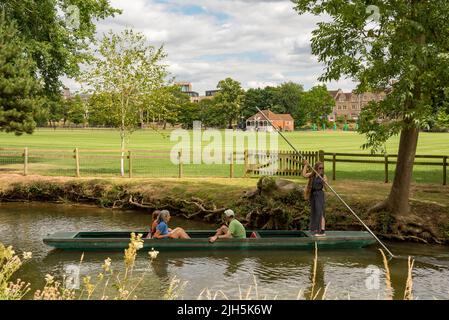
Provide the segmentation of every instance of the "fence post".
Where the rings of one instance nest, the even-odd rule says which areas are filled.
[[[182,155],[182,151],[179,151],[178,154],[179,163],[178,166],[178,178],[182,178],[183,176],[183,170]]]
[[[24,155],[23,153],[24,159],[24,176],[27,176],[28,172],[28,147],[25,147],[24,150]]]
[[[324,163],[324,152],[323,150],[319,150],[318,153],[318,158],[320,162]]]
[[[388,183],[389,181],[389,175],[388,177],[389,173],[388,171],[389,167],[389,163],[388,154],[385,154],[385,158],[384,156],[385,162],[385,183]]]
[[[333,157],[333,162],[332,160],[333,164],[332,164],[333,166],[333,181],[337,180],[336,179],[336,155],[334,152]]]
[[[447,185],[447,172],[448,162],[448,158],[449,157],[445,156],[443,158],[443,185]]]
[[[76,169],[76,177],[80,177],[80,164],[79,153],[79,149],[77,148],[76,147],[74,151],[75,153]]]
[[[132,157],[132,153],[129,149],[128,153],[129,167],[129,178],[132,178],[133,176],[133,166]]]
[[[234,162],[235,152],[232,152],[232,153],[230,157],[230,178],[234,178]]]
[[[244,177],[246,178],[248,175],[248,152],[247,148],[244,152]]]

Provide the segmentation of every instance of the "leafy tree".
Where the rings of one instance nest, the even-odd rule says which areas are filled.
[[[8,21],[15,21],[19,27],[20,36],[24,39],[23,47],[35,63],[35,74],[44,82],[44,89],[48,99],[58,98],[61,89],[60,77],[66,75],[74,79],[79,73],[79,63],[87,61],[89,55],[86,51],[94,38],[96,29],[95,21],[119,14],[120,11],[111,7],[108,0],[0,0],[0,7],[4,8],[5,16]],[[71,25],[71,18],[77,19],[76,15],[70,16],[70,6],[75,6],[79,11],[79,26]]]
[[[422,1],[418,0],[401,1],[397,0],[378,0],[373,2],[380,9],[380,18],[378,22],[367,19],[370,14],[366,12],[368,2],[360,0],[347,1],[335,0],[294,0],[295,8],[300,14],[311,13],[316,15],[325,14],[330,17],[330,21],[320,23],[317,29],[313,31],[312,44],[312,51],[326,67],[324,74],[320,77],[320,81],[338,80],[342,77],[351,78],[358,83],[357,92],[388,90],[388,94],[383,101],[370,103],[363,111],[360,120],[360,132],[367,135],[368,142],[363,146],[374,151],[380,148],[391,136],[400,134],[399,149],[394,179],[390,193],[386,200],[372,208],[372,211],[386,209],[395,215],[404,216],[410,213],[409,195],[414,162],[420,128],[429,115],[436,113],[437,106],[431,98],[442,92],[446,101],[449,95],[449,30],[445,22],[449,20],[449,2],[445,0]]]
[[[138,128],[140,121],[140,112],[141,105],[139,101],[146,95],[161,87],[167,74],[166,65],[161,63],[166,56],[162,47],[157,49],[147,43],[145,36],[130,29],[126,29],[119,34],[115,34],[111,31],[103,37],[99,47],[95,49],[95,57],[84,74],[82,80],[95,94],[100,94],[101,100],[107,108],[104,115],[109,123],[119,129],[122,154],[121,161],[121,175],[124,176],[124,152],[126,145],[126,141],[134,130]]]
[[[276,88],[275,97],[276,104],[277,108],[271,111],[282,113],[287,113],[292,115],[295,120],[295,127],[301,127],[306,123],[308,111],[307,108],[308,107],[304,100],[304,90],[302,85],[291,82],[287,82],[282,84]]]
[[[335,100],[329,95],[326,85],[318,85],[320,86],[315,86],[309,91],[304,93],[302,102],[304,106],[305,112],[305,118],[312,123],[317,124],[321,126],[323,123],[327,123],[327,117],[332,111],[335,104]]]
[[[114,127],[114,118],[110,117],[109,108],[109,93],[104,93],[98,92],[90,96],[87,103],[87,107],[89,111],[88,114],[88,121],[90,126],[99,126]]]
[[[41,85],[39,81],[35,79],[33,73],[35,66],[33,62],[29,57],[29,53],[24,50],[25,44],[17,30],[15,23],[6,21],[4,14],[0,11],[0,131],[13,132],[18,135],[25,133],[31,134],[36,126],[34,119],[34,114],[42,102],[41,97]]]
[[[218,84],[217,87],[220,91],[214,98],[218,106],[221,110],[225,117],[229,128],[232,128],[233,124],[237,121],[241,115],[241,108],[243,104],[245,93],[241,86],[240,82],[234,80],[230,78],[226,78],[225,80],[221,80]]]
[[[437,115],[436,119],[436,123],[439,127],[447,129],[449,129],[449,113],[448,113],[444,110],[440,110]]]
[[[66,119],[72,123],[77,125],[82,124],[86,124],[87,121],[86,116],[86,109],[84,101],[82,99],[79,94],[78,94],[73,97],[69,99],[65,102],[66,106],[67,113],[67,117]]]
[[[55,96],[49,99],[45,99],[44,105],[44,109],[48,109],[47,120],[55,130],[58,125],[58,124],[62,119],[65,122],[67,118],[67,106],[60,94]]]
[[[292,82],[286,82],[275,88],[274,95],[275,104],[276,108],[275,112],[280,113],[286,113],[293,114],[299,111],[301,107],[301,100],[304,90],[302,85]]]
[[[193,103],[189,101],[180,105],[177,107],[181,110],[178,111],[178,121],[182,126],[185,129],[192,129],[193,127],[193,122],[196,121],[201,121],[201,111],[199,103]]]
[[[259,88],[251,88],[246,91],[245,96],[244,102],[242,108],[242,116],[246,119],[257,113],[257,108],[260,108],[262,110],[267,108],[267,100],[266,93],[265,89]]]

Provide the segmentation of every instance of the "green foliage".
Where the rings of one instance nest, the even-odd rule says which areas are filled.
[[[41,85],[34,75],[35,65],[30,58],[30,53],[24,50],[25,44],[18,31],[16,24],[5,20],[4,15],[0,9],[0,131],[13,132],[17,135],[21,135],[25,133],[31,134],[35,127],[34,114],[41,104]]]
[[[234,80],[230,78],[226,78],[218,83],[217,88],[221,91],[213,98],[217,106],[223,114],[228,124],[229,128],[232,128],[234,122],[238,121],[245,95],[245,93],[241,86],[240,82]]]
[[[93,122],[106,123],[119,129],[123,148],[125,138],[137,128],[140,121],[140,114],[142,110],[142,101],[153,92],[161,87],[167,74],[166,66],[160,62],[166,57],[162,47],[156,49],[152,46],[147,44],[147,40],[143,34],[137,33],[130,29],[126,29],[119,34],[115,34],[111,31],[103,38],[99,47],[95,49],[95,58],[88,67],[82,78],[83,82],[94,92],[90,103],[94,110]]]
[[[170,86],[164,86],[156,89],[142,99],[142,111],[152,119],[156,119],[160,122],[164,122],[164,128],[166,123],[173,125],[180,123],[186,128],[191,128],[193,120],[197,120],[195,118],[196,107],[190,102],[189,96],[181,92],[180,88],[174,84]]]
[[[436,96],[440,102],[449,98],[449,30],[443,21],[449,21],[449,4],[446,0],[424,1],[413,1],[409,2],[380,0],[373,3],[380,8],[380,19],[378,23],[370,21],[366,12],[367,2],[362,0],[349,1],[333,0],[324,1],[308,0],[294,0],[296,10],[301,14],[309,12],[317,15],[326,14],[332,18],[327,22],[321,22],[317,29],[313,31],[312,44],[312,51],[326,67],[324,74],[320,77],[321,81],[338,80],[343,77],[349,77],[358,83],[357,92],[389,90],[386,99],[380,102],[372,102],[363,109],[359,131],[367,135],[368,143],[363,146],[376,150],[390,137],[397,134],[405,128],[421,127],[425,125],[426,121],[441,105],[434,100]]]
[[[66,107],[66,119],[72,123],[77,125],[82,124],[86,124],[87,122],[86,105],[78,94],[76,96],[72,98],[65,101]]]
[[[38,74],[44,85],[44,90],[49,100],[59,95],[61,86],[60,77],[66,75],[72,78],[79,74],[79,63],[87,61],[89,56],[86,51],[94,38],[96,29],[95,22],[121,12],[111,7],[108,0],[0,0],[0,7],[4,8],[6,19],[10,21],[15,21],[19,27],[20,35],[24,41],[22,48],[25,48],[29,55],[35,63],[35,70],[34,74]],[[67,21],[67,10],[70,5],[76,6],[79,10],[79,28],[72,28]]]
[[[443,127],[447,129],[449,129],[449,112],[443,111],[445,110],[441,110],[437,113],[437,117],[436,122],[438,126]]]
[[[312,88],[312,89],[304,93],[302,100],[302,103],[305,107],[306,115],[304,116],[309,122],[317,124],[321,126],[324,124],[328,125],[327,115],[331,113],[335,104],[335,100],[330,96],[325,85],[319,85]]]

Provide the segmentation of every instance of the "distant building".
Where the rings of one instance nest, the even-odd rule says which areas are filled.
[[[182,92],[191,92],[192,90],[192,84],[189,82],[179,82],[175,84],[178,86],[179,86]]]
[[[345,120],[358,120],[362,110],[369,102],[374,101],[380,101],[384,99],[386,95],[386,92],[372,93],[368,92],[360,94],[357,94],[353,92],[349,93],[345,93],[343,90],[339,89],[337,90],[329,91],[329,94],[333,97],[335,101],[335,105],[333,108],[332,114],[328,115],[329,121],[336,121],[340,117],[344,117]]]
[[[85,102],[88,101],[92,94],[78,93],[72,94],[71,90],[69,88],[65,87],[64,87],[61,93],[64,100],[68,100],[78,96],[82,99],[81,100]]]
[[[64,100],[67,100],[71,98],[72,97],[70,89],[66,87],[64,87],[62,91],[62,96]]]
[[[289,114],[276,114],[268,110],[262,110],[263,115],[259,112],[246,120],[246,129],[250,131],[261,131],[270,132],[274,130],[274,129],[270,123],[266,118],[270,120],[272,124],[282,131],[294,131],[294,121],[293,117]]]
[[[205,92],[205,96],[207,97],[211,97],[215,96],[219,91],[220,93],[220,90],[209,90]]]
[[[200,96],[198,92],[193,91],[192,87],[192,83],[188,82],[179,82],[175,84],[181,87],[181,92],[182,92],[188,95],[189,95],[190,99],[191,102],[198,103],[202,100],[207,99],[211,99],[221,90],[209,90],[205,92],[205,96]]]

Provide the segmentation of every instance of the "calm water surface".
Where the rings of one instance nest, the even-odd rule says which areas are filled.
[[[314,253],[310,251],[269,251],[265,252],[161,252],[156,260],[150,265],[146,251],[139,254],[134,272],[135,278],[144,277],[142,282],[135,292],[136,297],[143,299],[161,299],[173,276],[188,282],[180,298],[196,300],[202,291],[207,288],[213,297],[219,291],[218,298],[224,297],[238,299],[247,297],[255,298],[255,282],[259,298],[296,299],[300,293],[309,294],[311,287],[311,278]],[[66,267],[79,264],[81,253],[57,251],[43,244],[42,240],[47,234],[59,231],[126,230],[145,230],[150,222],[150,215],[142,212],[111,210],[67,205],[0,203],[0,242],[13,246],[18,251],[33,251],[33,259],[23,267],[17,276],[33,284],[33,291],[43,286],[45,274],[50,274],[62,279]],[[326,298],[333,299],[377,299],[385,297],[385,280],[382,260],[377,246],[358,250],[319,251],[316,281],[316,288],[327,288]],[[396,243],[387,243],[396,255],[406,256],[413,255],[416,259],[414,271],[414,297],[418,299],[449,299],[449,247]],[[101,266],[107,257],[112,258],[112,266],[117,272],[123,270],[123,252],[97,252],[85,253],[80,276],[89,275],[93,278],[102,271]],[[402,299],[407,275],[407,259],[395,259],[390,262],[395,299]],[[171,222],[172,227],[180,226],[186,229],[210,229],[214,227],[204,223],[174,218]]]

